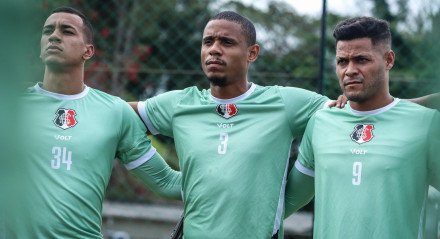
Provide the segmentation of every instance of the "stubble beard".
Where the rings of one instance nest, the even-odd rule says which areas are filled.
[[[366,101],[368,99],[367,95],[362,92],[358,93],[345,93],[346,96],[348,100],[354,102],[358,103],[362,103]]]
[[[212,85],[221,87],[225,86],[227,81],[226,78],[227,77],[208,77],[208,79]]]
[[[375,81],[365,85],[364,86],[362,90],[354,92],[350,92],[344,91],[344,95],[346,96],[348,100],[353,102],[362,103],[366,102],[372,98],[380,91],[385,83],[382,79],[377,79]]]

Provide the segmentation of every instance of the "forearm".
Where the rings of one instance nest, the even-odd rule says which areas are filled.
[[[164,160],[157,152],[153,157],[143,164],[136,168],[131,171],[147,186],[155,193],[161,196],[168,198],[177,199],[182,200],[181,191],[181,173],[170,168],[168,164]]]
[[[301,172],[294,166],[289,174],[286,187],[285,200],[285,218],[286,218],[310,202],[314,195],[314,178],[310,176],[306,175]]]

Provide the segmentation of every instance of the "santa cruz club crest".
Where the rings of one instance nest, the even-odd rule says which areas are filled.
[[[374,126],[373,124],[358,124],[353,128],[355,129],[351,134],[351,139],[355,142],[359,144],[365,143],[371,141],[374,136],[373,134]]]
[[[59,108],[55,114],[56,115],[54,121],[53,121],[55,125],[65,130],[66,129],[70,128],[75,126],[78,122],[75,117],[76,113],[75,110],[71,109]]]
[[[216,108],[217,113],[224,118],[228,119],[238,114],[238,109],[236,105],[234,104],[218,104]]]

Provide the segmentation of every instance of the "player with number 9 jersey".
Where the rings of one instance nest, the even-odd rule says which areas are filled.
[[[295,167],[304,174],[315,177],[315,203],[314,238],[355,238],[359,239],[382,238],[395,238],[404,239],[425,238],[424,233],[425,211],[429,184],[440,189],[440,115],[438,111],[422,107],[408,101],[395,98],[390,105],[371,111],[356,111],[347,104],[344,110],[336,109],[325,109],[317,112],[309,122],[300,147],[300,152]]]

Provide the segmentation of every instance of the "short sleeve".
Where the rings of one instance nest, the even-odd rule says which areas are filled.
[[[292,129],[293,134],[296,136],[300,136],[303,134],[308,121],[317,111],[324,108],[329,100],[329,98],[311,91],[306,90],[298,88],[290,87],[280,87],[280,91],[286,106],[287,116]]]
[[[141,117],[144,122],[147,126],[151,133],[156,134],[160,134],[168,136],[173,138],[173,133],[172,129],[173,119],[175,113],[175,109],[182,96],[183,92],[182,90],[177,90],[175,91],[170,91],[151,98],[138,105],[138,110]]]
[[[123,164],[130,169],[134,168],[139,165],[147,161],[154,155],[155,151],[154,147],[152,147],[151,142],[148,138],[146,132],[146,128],[138,116],[127,103],[121,100],[120,103],[121,122],[119,134],[118,135],[119,139],[117,148],[116,157],[120,159]]]

